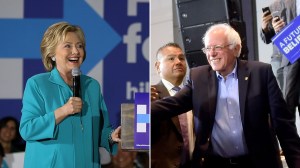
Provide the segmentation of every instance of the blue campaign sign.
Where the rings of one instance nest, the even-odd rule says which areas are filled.
[[[100,79],[105,100],[113,125],[116,126],[120,124],[120,115],[121,103],[133,103],[135,92],[149,92],[149,57],[148,53],[149,49],[149,0],[143,0],[136,1],[132,0],[119,1],[115,0],[103,1],[98,1],[95,3],[103,3],[103,6],[91,5],[88,1],[80,0],[45,0],[41,2],[33,0],[24,0],[24,4],[22,3],[24,9],[23,16],[19,18],[2,17],[0,12],[0,29],[1,39],[0,44],[1,48],[0,52],[0,71],[14,71],[16,66],[21,65],[18,77],[22,82],[21,86],[23,91],[26,82],[28,78],[35,74],[45,72],[41,59],[40,48],[40,44],[43,34],[47,27],[58,21],[66,21],[78,25],[83,28],[86,36],[87,46],[87,58],[81,68],[84,74],[92,74]],[[0,89],[0,105],[4,113],[0,113],[0,117],[7,115],[13,115],[20,119],[22,104],[22,92],[11,98],[6,98]],[[7,62],[12,62],[11,70],[3,69],[1,65]],[[103,16],[100,16],[95,8],[102,8]],[[10,87],[9,90],[17,90]],[[2,2],[0,2],[0,7],[3,6]]]
[[[281,52],[281,53],[285,55],[292,64],[300,58],[300,16],[298,16],[280,32],[274,37],[271,39]]]
[[[126,1],[110,0],[105,2],[105,19],[118,33],[122,35],[123,41],[108,54],[104,61],[104,96],[111,117],[117,119],[113,124],[118,126],[120,123],[120,116],[121,103],[134,103],[134,94],[137,92],[149,92],[149,5],[148,0],[141,0],[137,1],[131,0]]]
[[[149,138],[150,140],[149,134],[150,136],[150,117],[149,108],[150,110],[149,103],[149,93],[136,93],[135,96],[136,96],[135,103],[135,111],[134,134],[134,149],[149,150],[150,145]]]
[[[1,43],[0,57],[19,58],[30,58],[39,59],[41,58],[40,49],[40,44],[43,34],[47,28],[54,23],[60,21],[66,21],[78,25],[84,29],[87,43],[86,50],[88,54],[87,58],[81,68],[83,73],[87,73],[101,60],[121,41],[121,37],[113,30],[109,24],[105,21],[83,0],[63,0],[63,16],[60,18],[35,18],[13,19],[0,19],[1,38],[6,40]],[[51,8],[55,11],[56,8]],[[11,38],[16,37],[18,38]]]

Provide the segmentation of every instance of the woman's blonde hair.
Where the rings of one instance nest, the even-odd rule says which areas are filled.
[[[48,28],[44,34],[40,45],[42,57],[42,61],[46,70],[51,71],[55,66],[55,61],[51,60],[53,59],[51,58],[55,56],[55,50],[58,44],[59,43],[64,41],[67,34],[67,33],[72,32],[76,33],[82,43],[84,52],[83,60],[85,60],[86,56],[85,46],[86,46],[85,38],[83,30],[78,26],[76,25],[72,25],[66,22],[59,22],[54,24],[49,27]]]

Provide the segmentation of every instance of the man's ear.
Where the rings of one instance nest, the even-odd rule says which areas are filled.
[[[242,46],[240,45],[242,44],[237,44],[236,46],[235,44],[234,50],[237,56],[236,57],[240,56],[238,54]]]
[[[155,67],[158,74],[160,73],[160,62],[158,61],[155,62]]]

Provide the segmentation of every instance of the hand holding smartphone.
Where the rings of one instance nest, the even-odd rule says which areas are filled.
[[[264,32],[267,32],[272,29],[272,20],[271,11],[269,7],[265,7],[263,8],[262,9],[263,13],[262,20],[262,28]]]
[[[275,22],[279,21],[280,19],[280,12],[278,11],[273,11],[272,13],[272,17],[275,18]]]
[[[273,11],[272,14],[269,7],[265,7],[263,8],[262,9],[262,10],[264,14],[264,16],[266,16],[270,14],[271,14],[273,18],[276,18],[275,22],[279,21],[280,19],[280,12],[278,11]]]
[[[266,7],[262,8],[263,13],[265,13],[264,16],[265,14],[265,16],[271,14],[270,8],[269,7]],[[268,12],[266,13],[264,12]]]

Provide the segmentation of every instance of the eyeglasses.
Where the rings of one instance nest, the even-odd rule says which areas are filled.
[[[202,48],[203,53],[206,54],[212,50],[216,52],[219,52],[223,50],[224,48],[229,46],[233,44],[229,44],[227,45],[218,45],[207,47]]]

